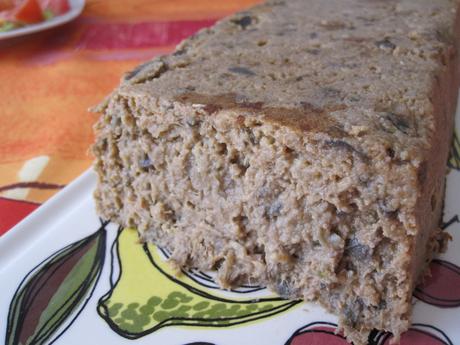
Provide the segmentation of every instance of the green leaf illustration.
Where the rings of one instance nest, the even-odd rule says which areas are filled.
[[[451,147],[450,156],[448,162],[448,166],[453,169],[460,170],[460,140],[457,131],[454,132],[453,142]]]
[[[105,244],[106,234],[104,224],[99,231],[54,253],[30,272],[23,280],[15,293],[10,305],[7,324],[6,345],[34,345],[49,344],[52,337],[56,338],[58,330],[66,324],[68,324],[61,333],[69,327],[83,309],[90,297],[95,287],[103,266],[105,255]],[[73,314],[73,319],[69,318]]]

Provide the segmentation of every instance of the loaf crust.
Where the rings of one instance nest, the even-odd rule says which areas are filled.
[[[446,236],[439,228],[445,184],[446,164],[457,99],[459,79],[457,46],[459,35],[458,0],[293,0],[268,2],[225,19],[181,43],[173,54],[157,58],[126,74],[118,88],[97,109],[102,115],[96,127],[97,140],[93,148],[99,179],[95,198],[99,214],[123,225],[137,227],[143,239],[168,248],[177,265],[217,270],[222,287],[248,282],[268,285],[283,296],[317,301],[337,315],[348,339],[358,345],[366,343],[368,334],[373,328],[393,332],[397,337],[410,326],[411,294],[433,255],[445,248]]]

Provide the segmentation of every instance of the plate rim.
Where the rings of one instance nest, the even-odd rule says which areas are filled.
[[[52,226],[48,227],[50,230],[42,231],[38,231],[37,228],[46,229],[46,223],[55,223],[55,218],[67,213],[69,208],[73,208],[75,200],[78,196],[91,197],[95,186],[97,177],[92,167],[90,167],[65,187],[32,212],[0,237],[0,273],[5,270],[17,259],[27,254],[27,249],[42,237],[51,231]],[[49,212],[53,212],[54,217],[49,217]]]

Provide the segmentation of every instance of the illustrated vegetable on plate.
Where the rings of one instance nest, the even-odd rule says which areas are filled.
[[[28,25],[40,23],[66,13],[70,10],[70,5],[68,0],[0,0],[0,32],[4,32],[9,31]]]
[[[111,287],[110,291],[99,300],[98,307],[98,313],[110,326],[118,334],[129,339],[136,339],[159,330],[164,327],[183,326],[207,328],[220,328],[252,323],[281,314],[300,304],[298,300],[286,300],[277,296],[255,297],[247,297],[243,295],[230,297],[219,290],[210,289],[185,274],[177,277],[169,264],[162,259],[156,247],[152,245],[140,246],[137,232],[133,229],[124,229],[117,238],[116,259],[120,267],[119,277],[112,279],[117,282]]]

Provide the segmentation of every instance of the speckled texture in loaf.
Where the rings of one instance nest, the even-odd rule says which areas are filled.
[[[317,301],[340,317],[340,326],[356,345],[366,344],[368,333],[375,328],[393,332],[397,337],[410,326],[412,290],[434,254],[444,249],[446,236],[439,228],[443,202],[446,164],[459,82],[457,46],[459,35],[456,0],[291,0],[271,1],[225,19],[180,44],[173,54],[154,59],[126,74],[120,86],[99,106],[100,118],[94,150],[99,181],[95,195],[99,214],[125,226],[137,227],[143,239],[168,248],[177,265],[218,270],[219,282],[225,287],[247,282],[265,284],[287,297]]]

